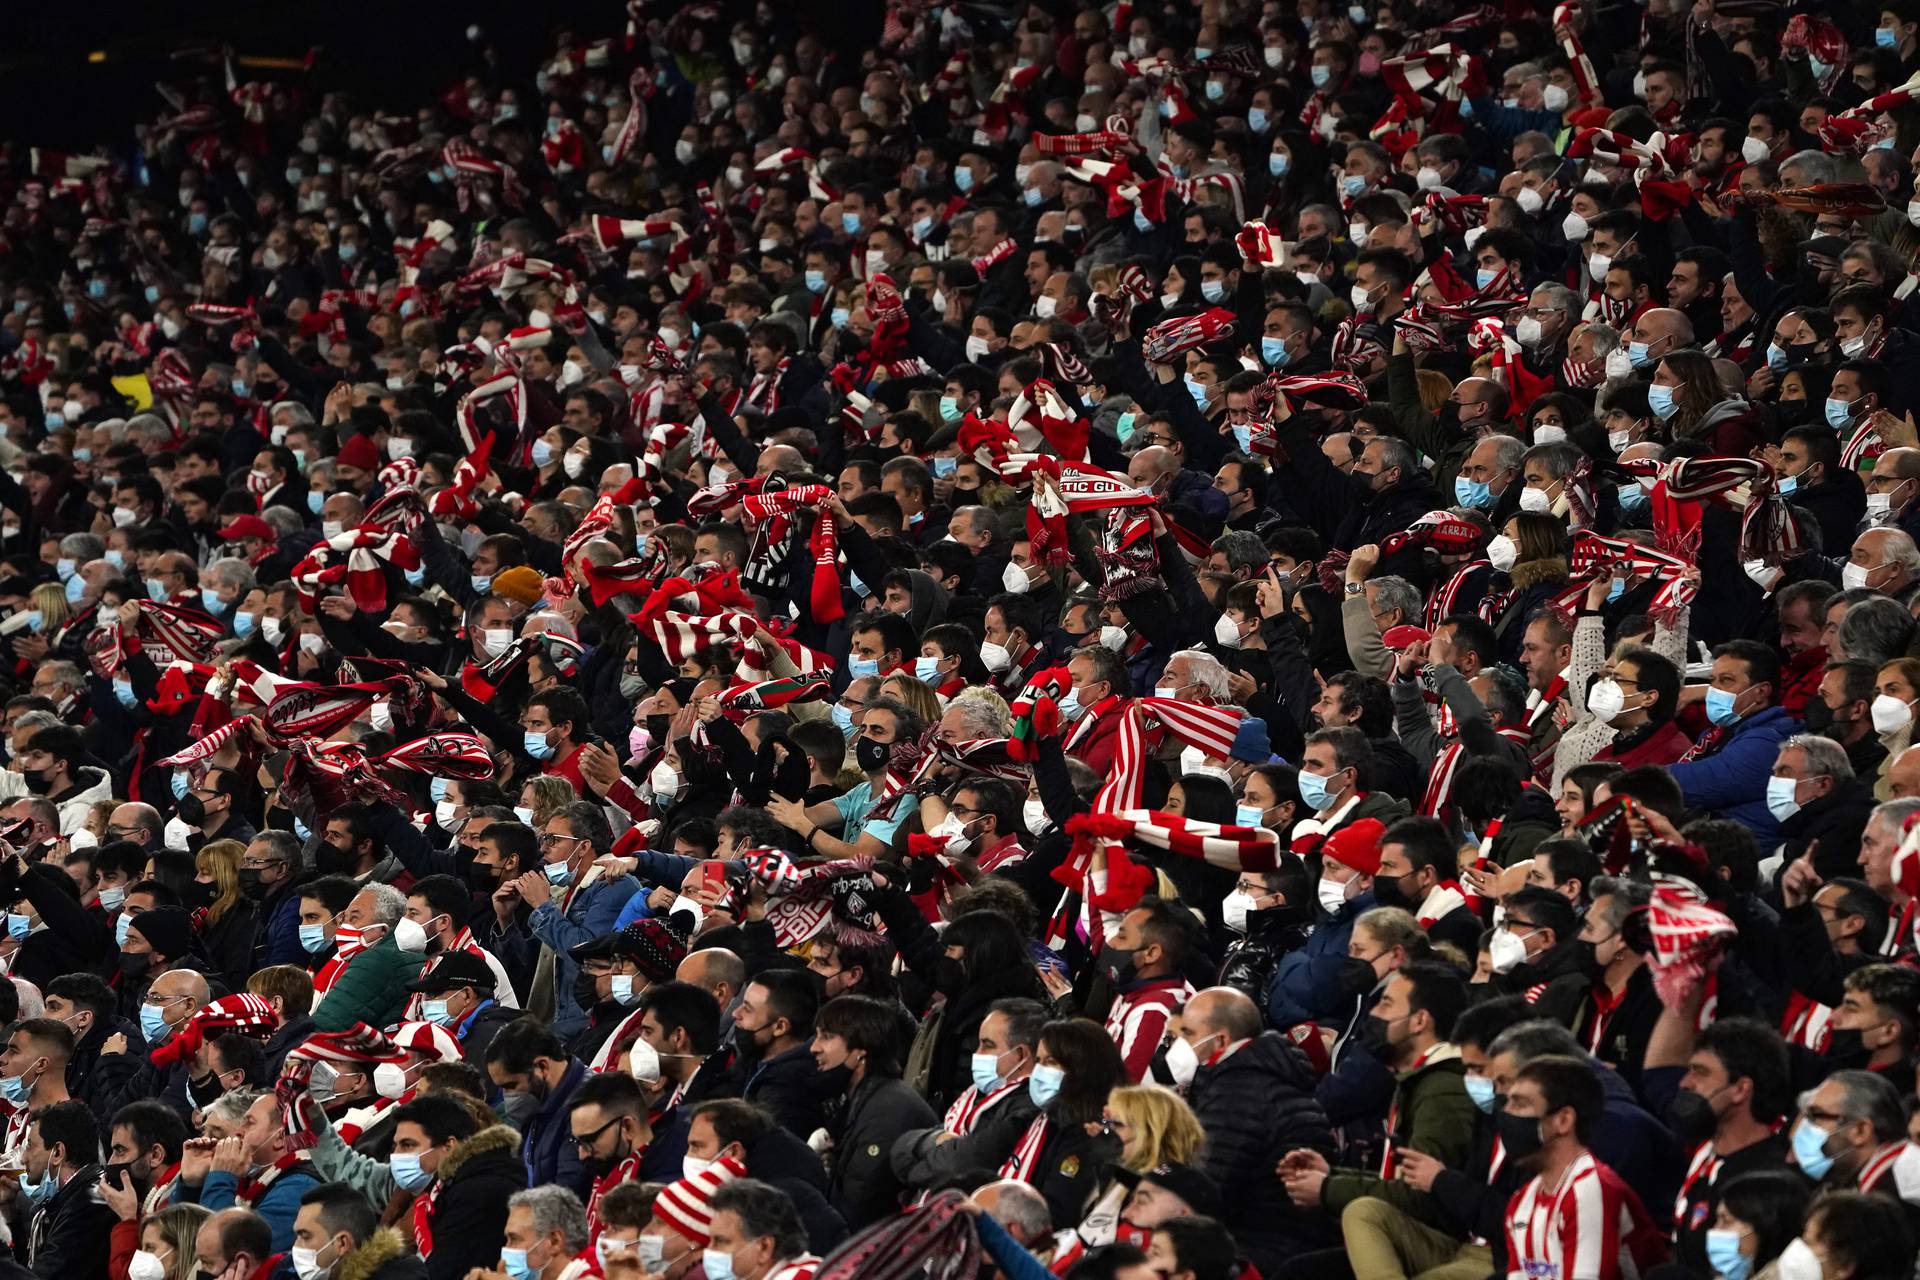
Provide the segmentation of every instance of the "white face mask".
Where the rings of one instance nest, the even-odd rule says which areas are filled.
[[[487,628],[482,630],[482,644],[484,652],[491,657],[497,657],[505,653],[511,647],[513,640],[513,631],[508,628]]]
[[[986,338],[970,335],[966,340],[964,346],[966,357],[970,363],[977,363],[988,354],[988,343]]]
[[[677,793],[680,787],[680,777],[677,771],[662,760],[654,766],[649,775],[649,781],[657,798],[670,799]]]
[[[1023,823],[1029,832],[1039,835],[1051,829],[1053,824],[1046,812],[1043,802],[1037,798],[1030,798],[1023,803],[1022,813]]]
[[[1320,905],[1325,912],[1330,915],[1336,914],[1346,903],[1349,882],[1336,882],[1323,875],[1317,882],[1316,894]]]
[[[1516,561],[1517,549],[1513,540],[1504,535],[1499,535],[1490,540],[1486,553],[1491,566],[1500,572],[1510,572]]]
[[[965,833],[966,824],[954,813],[949,812],[945,819],[929,834],[947,839],[943,851],[949,855],[958,855],[964,853],[972,846],[973,842]]]
[[[1545,514],[1550,511],[1552,502],[1545,490],[1530,487],[1522,490],[1519,501],[1520,510],[1534,513]]]
[[[1603,284],[1613,260],[1611,255],[1595,252],[1588,257],[1588,269],[1591,280],[1596,284]]]
[[[1239,625],[1231,615],[1223,613],[1216,622],[1214,629],[1214,636],[1217,643],[1226,648],[1237,649],[1242,647],[1243,640]]]
[[[1026,568],[1010,560],[1003,570],[1002,585],[1009,594],[1025,594],[1030,590],[1032,583]]]
[[[1576,242],[1583,241],[1587,236],[1589,229],[1587,221],[1583,216],[1575,212],[1569,212],[1563,220],[1562,225],[1563,236],[1570,242]]]
[[[1912,718],[1912,710],[1909,704],[1890,694],[1879,694],[1870,705],[1870,716],[1876,732],[1886,735],[1895,732],[1909,723]]]
[[[1604,723],[1609,723],[1622,712],[1624,704],[1624,692],[1617,682],[1609,679],[1596,682],[1587,693],[1587,710],[1597,719]]]
[[[1350,299],[1353,309],[1357,312],[1369,312],[1372,308],[1372,303],[1370,291],[1356,282],[1350,289]]]
[[[1492,968],[1496,973],[1505,974],[1510,972],[1525,960],[1527,955],[1525,941],[1503,927],[1496,931],[1489,944],[1489,949]]]
[[[325,651],[326,643],[324,636],[317,633],[303,633],[299,638],[299,648],[311,656],[318,657]]]
[[[980,648],[980,656],[983,663],[991,673],[998,674],[1007,670],[1011,663],[1011,653],[1005,646],[989,641],[984,641]]]
[[[1243,934],[1247,932],[1248,919],[1253,907],[1253,896],[1237,890],[1222,899],[1221,912],[1223,923],[1232,931]]]

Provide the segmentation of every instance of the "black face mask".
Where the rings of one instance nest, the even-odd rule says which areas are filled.
[[[1863,1045],[1861,1031],[1852,1029],[1836,1029],[1830,1032],[1828,1044],[1823,1056],[1828,1060],[1830,1070],[1850,1069],[1862,1066],[1868,1061],[1870,1054]]]
[[[315,850],[315,868],[322,875],[335,875],[351,873],[354,864],[350,862],[348,856],[329,843],[322,841]]]
[[[180,798],[177,804],[177,810],[180,820],[191,826],[198,826],[204,821],[206,814],[204,802],[196,795],[190,792]]]
[[[1375,1059],[1383,1063],[1391,1063],[1396,1056],[1390,1041],[1390,1021],[1374,1016],[1370,1016],[1362,1021],[1356,1032],[1359,1041]]]
[[[1108,945],[1103,952],[1101,958],[1104,971],[1115,988],[1123,988],[1132,982],[1137,974],[1134,950]]]
[[[600,1002],[595,976],[584,971],[577,974],[572,987],[572,995],[575,1002],[582,1011],[591,1012]]]
[[[118,959],[119,967],[123,975],[132,980],[138,980],[145,977],[151,969],[153,957],[151,953],[122,953]]]
[[[493,867],[486,864],[472,863],[462,873],[462,878],[469,888],[470,892],[479,897],[490,898],[500,885],[500,879]]]
[[[1691,1147],[1711,1138],[1718,1122],[1708,1098],[1690,1090],[1682,1089],[1677,1092],[1669,1106],[1667,1116],[1670,1128],[1683,1145]]]
[[[880,772],[885,766],[891,754],[891,745],[863,737],[856,741],[855,746],[856,763],[863,772],[870,774]]]
[[[1541,1117],[1518,1117],[1501,1110],[1494,1117],[1498,1135],[1508,1159],[1516,1162],[1525,1160],[1537,1154],[1544,1145],[1540,1133]]]
[[[1371,964],[1364,960],[1350,957],[1341,963],[1337,971],[1338,989],[1347,996],[1357,998],[1370,992],[1379,981]]]
[[[1392,907],[1410,910],[1413,901],[1405,886],[1405,880],[1412,877],[1391,877],[1382,875],[1375,878],[1373,889],[1378,905],[1382,907]]]
[[[1813,402],[1806,400],[1797,401],[1780,401],[1777,406],[1777,421],[1783,429],[1796,427],[1808,424],[1812,419]]]
[[[649,734],[654,747],[662,747],[667,745],[667,736],[669,732],[670,717],[663,715],[651,715],[646,718],[645,726]]]
[[[45,770],[27,770],[22,772],[24,782],[30,792],[37,795],[50,794],[52,783]]]
[[[1782,348],[1789,368],[1801,367],[1813,360],[1818,342],[1788,344]]]
[[[1814,734],[1824,734],[1834,726],[1833,711],[1819,696],[1808,699],[1803,711],[1803,718],[1806,730]]]
[[[966,987],[967,976],[963,961],[942,955],[935,960],[931,980],[935,990],[950,997],[958,996]]]
[[[243,867],[238,870],[239,883],[243,894],[250,899],[257,900],[264,896],[266,888],[262,880],[262,873],[260,869]]]

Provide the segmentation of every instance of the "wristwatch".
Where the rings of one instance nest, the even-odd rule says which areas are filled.
[[[1347,582],[1345,585],[1345,593],[1348,597],[1364,594],[1364,582]]]

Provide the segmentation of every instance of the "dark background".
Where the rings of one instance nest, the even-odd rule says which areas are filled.
[[[551,48],[550,32],[575,20],[595,37],[624,30],[625,12],[616,0],[536,0],[518,5],[486,0],[217,0],[45,0],[7,5],[7,35],[0,47],[0,142],[80,150],[98,143],[131,145],[131,125],[169,111],[152,87],[156,80],[179,78],[182,64],[174,55],[184,46],[229,44],[240,54],[300,58],[314,45],[322,46],[313,81],[317,89],[354,89],[357,99],[401,109],[439,93],[476,60],[465,33],[468,23],[480,23],[510,72],[529,79],[539,57]],[[286,74],[241,69],[241,78],[274,78]],[[191,63],[217,73],[218,61]],[[96,50],[107,55],[99,64],[88,60]]]

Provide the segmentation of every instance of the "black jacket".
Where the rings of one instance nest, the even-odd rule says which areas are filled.
[[[1304,1055],[1287,1036],[1269,1029],[1218,1062],[1198,1068],[1188,1092],[1188,1102],[1208,1136],[1199,1164],[1219,1187],[1232,1190],[1226,1200],[1225,1225],[1263,1273],[1271,1273],[1282,1259],[1297,1251],[1332,1243],[1323,1213],[1295,1208],[1276,1172],[1277,1156],[1300,1147],[1332,1157],[1335,1149],[1331,1127],[1315,1095],[1316,1077]]]
[[[808,1236],[810,1251],[824,1257],[848,1235],[846,1222],[827,1199],[828,1181],[822,1162],[804,1141],[777,1125],[752,1142],[746,1152],[747,1175],[784,1191],[794,1204]]]
[[[493,1039],[504,1026],[522,1016],[524,1011],[511,1009],[492,1001],[478,1010],[464,1026],[460,1034],[462,1054],[465,1061],[484,1072],[487,1052]]]
[[[896,1140],[906,1133],[938,1122],[926,1101],[899,1077],[873,1077],[858,1084],[828,1127],[833,1143],[829,1166],[829,1198],[850,1229],[856,1231],[877,1220],[898,1213],[903,1184],[889,1159]]]
[[[1825,880],[1858,874],[1858,853],[1864,828],[1877,802],[1869,785],[1857,777],[1838,784],[1830,793],[1814,799],[1779,824],[1783,841],[1782,856],[1787,864],[1802,856],[1812,841],[1818,841],[1814,859],[1816,869]]]
[[[940,1141],[945,1125],[936,1125],[902,1135],[894,1144],[891,1160],[895,1171],[902,1180],[916,1190],[933,1190],[962,1185],[975,1186],[993,1180],[1038,1111],[1027,1088],[1019,1086],[979,1115],[970,1133]]]
[[[495,1125],[479,1131],[451,1147],[436,1172],[440,1185],[430,1224],[433,1248],[425,1263],[428,1280],[462,1280],[470,1269],[496,1266],[504,1235],[508,1197],[526,1187],[526,1170],[519,1156],[520,1135],[508,1125]]]
[[[812,1055],[809,1041],[768,1059],[742,1063],[741,1096],[767,1110],[777,1122],[804,1141],[825,1124],[826,1106],[834,1091],[825,1082]]]
[[[1079,1224],[1097,1193],[1107,1185],[1110,1168],[1119,1161],[1122,1143],[1116,1136],[1104,1133],[1087,1134],[1084,1125],[1050,1120],[1046,1139],[1028,1182],[1045,1197],[1054,1223]]]
[[[1229,947],[1218,975],[1218,984],[1237,988],[1257,1002],[1263,1002],[1281,957],[1304,943],[1311,929],[1311,913],[1302,908],[1278,907],[1248,912],[1248,934]]]
[[[55,1193],[32,1217],[23,1258],[36,1275],[52,1280],[106,1275],[111,1233],[116,1217],[99,1196],[100,1164],[88,1164]]]
[[[1865,496],[1863,483],[1855,471],[1837,468],[1818,485],[1797,487],[1788,497],[1789,506],[1813,519],[1822,535],[1822,553],[1830,557],[1846,555],[1865,512]]]
[[[105,1094],[95,1070],[100,1054],[100,1046],[114,1034],[124,1035],[131,1046],[143,1042],[138,1027],[132,1022],[116,1015],[95,1024],[76,1046],[66,1071],[67,1087],[73,1097],[86,1103],[103,1126],[110,1122],[112,1113],[104,1109],[100,1101]]]

